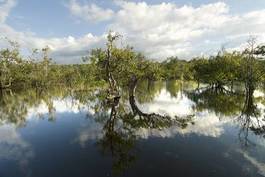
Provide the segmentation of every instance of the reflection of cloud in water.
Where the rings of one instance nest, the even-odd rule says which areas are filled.
[[[253,95],[255,98],[259,97],[263,97],[264,95],[264,93],[263,92],[259,90],[255,90],[253,94]]]
[[[214,113],[213,112],[203,111],[205,112],[200,112],[195,115],[195,119],[194,120],[195,124],[187,127],[187,128],[182,130],[182,131],[184,134],[189,133],[195,133],[201,135],[215,137],[219,137],[224,131],[224,127],[223,129],[224,124],[228,122],[228,120],[220,120],[218,116]]]
[[[175,115],[182,116],[190,114],[193,114],[193,110],[192,107],[194,104],[194,102],[193,102],[187,98],[184,94],[182,96],[180,92],[177,95],[177,97],[171,97],[170,93],[165,90],[167,89],[162,89],[159,95],[157,95],[151,103],[146,103],[138,106],[144,111],[149,112],[155,112],[157,113],[169,115],[169,116],[174,117]]]
[[[81,112],[79,111],[86,111],[90,113],[90,114],[94,114],[94,110],[89,108],[88,106],[81,103],[77,100],[67,99],[59,100],[61,99],[54,99],[56,100],[52,100],[52,104],[54,109],[55,109],[56,113],[73,113],[77,114]],[[42,103],[35,107],[29,108],[27,118],[30,119],[36,117],[34,116],[43,115],[49,113],[49,109],[47,104],[46,103],[42,101]]]
[[[219,119],[214,113],[210,113],[205,111],[200,113],[196,114],[194,120],[193,120],[195,124],[194,125],[190,124],[186,128],[182,129],[183,128],[174,126],[160,130],[156,129],[140,128],[135,130],[135,134],[138,138],[147,139],[150,137],[155,137],[168,138],[173,137],[178,134],[185,135],[187,135],[193,133],[198,135],[214,137],[218,137],[222,135],[224,131],[224,127],[223,129],[224,124],[228,122],[228,120],[219,120]],[[86,125],[82,126],[78,133],[78,137],[74,140],[77,142],[82,146],[83,146],[88,142],[91,140],[96,140],[102,138],[103,134],[102,130],[103,128],[102,124],[96,122],[91,119],[90,118]]]
[[[103,128],[102,124],[98,123],[91,119],[89,119],[88,122],[79,129],[78,136],[75,140],[75,142],[78,142],[83,148],[87,142],[91,140],[95,140],[99,139],[103,137]]]
[[[25,142],[17,131],[14,125],[2,125],[0,128],[0,159],[3,160],[11,160],[16,161],[19,163],[21,170],[26,171],[28,167],[28,161],[33,158],[34,154],[33,153],[30,145],[26,142]]]
[[[150,137],[172,137],[178,134],[186,135],[193,133],[198,135],[214,137],[218,137],[222,135],[224,131],[224,126],[228,121],[230,119],[224,119],[220,120],[218,116],[215,113],[207,111],[199,112],[195,113],[192,108],[195,103],[188,99],[184,94],[182,96],[179,92],[175,98],[170,96],[170,95],[164,88],[156,98],[150,103],[145,103],[138,106],[143,112],[165,114],[170,116],[174,118],[176,116],[183,116],[195,114],[193,120],[194,124],[189,124],[186,128],[182,129],[181,127],[174,126],[160,130],[156,129],[141,128],[136,130],[135,132],[138,138],[142,138],[146,139]],[[79,142],[83,147],[87,141],[98,139],[102,137],[102,125],[93,121],[91,118],[89,122],[80,129],[79,134],[75,141]]]
[[[257,168],[259,174],[262,174],[260,175],[265,176],[265,163],[260,162],[256,159],[255,158],[250,156],[247,152],[244,152],[240,150],[239,152],[243,155],[243,157],[247,160],[256,168]]]
[[[176,98],[171,97],[170,93],[163,89],[160,93],[154,100],[152,103],[148,103],[140,105],[141,109],[147,112],[152,112],[169,115],[171,117],[188,115],[195,114],[193,121],[195,124],[182,129],[179,127],[174,127],[168,128],[164,130],[154,130],[142,129],[139,133],[140,136],[146,138],[150,136],[170,137],[176,134],[184,134],[195,133],[199,135],[209,136],[214,137],[219,137],[224,131],[223,126],[228,120],[219,120],[219,117],[215,113],[206,111],[202,112],[195,113],[192,108],[195,103],[188,99],[184,94],[178,93]]]
[[[156,130],[142,129],[137,133],[140,137],[144,138],[148,138],[149,136],[162,137],[172,137],[176,135],[176,134],[180,134],[184,135],[192,133],[199,135],[214,137],[218,137],[222,135],[224,131],[223,125],[228,121],[223,120],[219,120],[219,119],[214,113],[210,113],[206,111],[196,114],[194,120],[193,119],[194,124],[189,125],[185,128],[183,129],[180,127],[175,127],[175,126],[162,130]]]

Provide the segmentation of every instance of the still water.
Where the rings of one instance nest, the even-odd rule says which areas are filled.
[[[204,87],[198,89],[194,83],[176,81],[172,82],[141,83],[137,86],[135,98],[129,101],[128,94],[124,88],[121,98],[117,104],[111,106],[104,102],[104,93],[99,89],[88,91],[82,91],[57,88],[52,88],[44,90],[27,89],[20,91],[5,91],[1,93],[0,122],[0,177],[82,177],[127,176],[160,177],[164,176],[207,177],[260,177],[265,176],[265,122],[264,118],[265,102],[265,97],[262,89],[256,90],[253,95],[253,102],[246,104],[244,93],[240,86],[236,87],[232,90],[217,91]]]

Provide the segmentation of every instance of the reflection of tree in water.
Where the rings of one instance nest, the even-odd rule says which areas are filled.
[[[164,86],[164,82],[158,81],[143,80],[139,82],[138,82],[136,87],[135,90],[135,95],[138,99],[138,102],[141,103],[147,103],[153,101],[153,100],[157,94],[159,94],[162,89]],[[122,98],[126,98],[129,97],[129,91],[127,87],[126,87],[122,89]]]
[[[26,121],[29,111],[29,109],[45,103],[47,106],[49,114],[49,120],[53,120],[55,111],[53,104],[52,98],[53,98],[51,94],[47,91],[36,89],[29,89],[25,90],[13,90],[15,91],[7,90],[2,90],[0,94],[1,99],[0,104],[0,110],[1,118],[2,122],[13,123],[19,126],[24,125],[25,125]],[[40,117],[42,117],[41,114]]]
[[[98,141],[98,145],[101,150],[105,155],[110,154],[113,160],[113,173],[118,174],[125,172],[136,159],[136,152],[134,148],[135,142],[137,138],[136,134],[137,130],[142,128],[155,129],[161,129],[166,128],[172,126],[178,126],[184,128],[191,122],[192,116],[188,116],[183,118],[177,117],[172,118],[166,115],[162,115],[155,113],[145,113],[137,106],[135,98],[136,88],[137,81],[132,81],[129,86],[129,97],[130,111],[126,110],[124,105],[120,101],[120,96],[107,101],[109,107],[111,111],[109,118],[105,124],[103,129],[104,133],[103,138]]]
[[[177,97],[177,96],[180,91],[181,95],[183,93],[184,85],[185,84],[182,80],[179,80],[175,81],[167,81],[166,84],[166,90],[170,93],[171,97]]]
[[[24,100],[20,95],[12,94],[14,93],[10,90],[1,90],[0,97],[0,112],[1,116],[0,118],[2,122],[8,122],[13,123],[17,125],[23,125],[26,119],[27,111],[27,107],[24,102]]]
[[[104,134],[103,138],[98,141],[98,145],[101,151],[104,155],[109,154],[112,156],[113,162],[113,173],[115,174],[119,174],[129,167],[131,163],[135,160],[135,157],[133,149],[135,136],[134,135],[128,128],[118,123],[121,117],[120,117],[122,113],[118,112],[119,106],[119,98],[115,98],[112,102],[108,102],[109,106],[111,107],[111,111],[109,119],[108,119],[103,128]]]
[[[13,124],[19,125],[23,125],[27,122],[26,121],[29,111],[30,108],[35,107],[41,104],[41,103],[45,103],[47,106],[49,112],[49,114],[52,119],[53,114],[55,111],[53,107],[53,102],[52,102],[50,94],[36,89],[28,89],[26,90],[1,90],[0,97],[0,106],[1,104],[0,109],[1,118],[2,122],[15,123]]]
[[[48,115],[48,121],[55,121],[55,115],[56,111],[55,109],[54,100],[58,99],[62,100],[67,98],[72,100],[72,102],[78,100],[79,105],[84,104],[88,105],[91,100],[95,99],[93,90],[89,91],[75,91],[67,88],[63,88],[56,86],[55,87],[45,88],[31,88],[15,90],[8,90],[8,89],[0,91],[0,115],[1,113],[0,120],[1,122],[10,123],[14,124],[18,126],[23,126],[26,124],[27,116],[29,116],[30,109],[35,108],[41,105],[45,105],[47,107]],[[35,112],[39,118],[44,118],[44,115],[41,113]]]
[[[245,95],[239,92],[238,93],[226,91],[218,91],[217,93],[215,89],[208,88],[204,88],[199,90],[198,89],[191,92],[189,91],[185,92],[189,99],[195,102],[195,109],[198,111],[209,110],[213,111],[218,114],[223,116],[227,116],[236,117],[236,121],[240,126],[239,136],[239,140],[246,146],[252,144],[249,139],[249,131],[253,132],[256,135],[260,135],[264,137],[265,135],[265,126],[264,122],[265,120],[261,118],[261,111],[254,102],[255,102],[253,95],[255,89],[246,89]]]
[[[216,90],[215,89],[207,88],[201,88],[203,89],[199,89],[192,91],[187,91],[185,92],[188,98],[195,102],[195,108],[197,111],[210,110],[218,114],[226,116],[234,116],[238,114],[241,111],[244,100],[244,95],[240,93],[235,93],[223,91],[216,92]]]
[[[253,144],[249,139],[248,137],[249,135],[249,130],[253,132],[256,135],[260,135],[264,137],[265,137],[265,128],[264,119],[265,118],[261,119],[261,113],[257,106],[254,102],[253,93],[254,93],[254,89],[250,90],[246,93],[244,105],[241,114],[238,116],[237,121],[238,121],[240,125],[239,138],[243,145],[247,146]]]

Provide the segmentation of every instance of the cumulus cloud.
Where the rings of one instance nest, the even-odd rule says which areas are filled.
[[[179,6],[173,3],[148,4],[145,2],[141,2],[115,1],[119,9],[115,12],[111,13],[112,20],[107,27],[107,29],[111,29],[120,33],[123,34],[125,42],[133,46],[138,50],[143,52],[150,58],[160,60],[170,56],[178,56],[182,58],[187,59],[200,55],[209,55],[215,53],[223,46],[236,49],[239,46],[251,35],[255,35],[262,39],[265,39],[265,19],[263,18],[265,15],[265,10],[251,11],[241,15],[231,14],[228,5],[223,2],[219,2],[202,5],[198,7],[194,7],[189,5]],[[77,6],[81,12],[82,11],[88,9],[88,6]],[[90,18],[91,14],[82,13],[84,18]]]
[[[17,3],[13,0],[4,0],[0,2],[0,38],[6,37],[19,43],[21,48],[25,49],[29,51],[34,48],[40,49],[49,46],[51,50],[51,57],[58,63],[81,63],[81,57],[87,55],[90,49],[100,46],[103,46],[105,35],[103,34],[100,36],[96,36],[90,33],[77,38],[71,36],[59,38],[53,37],[55,38],[46,38],[38,37],[35,33],[31,32],[18,31],[13,28],[4,22],[13,6]],[[3,45],[2,42],[1,40],[0,45]]]
[[[113,10],[109,9],[104,9],[100,7],[95,4],[89,4],[83,5],[79,4],[76,0],[71,0],[69,4],[68,3],[68,7],[70,11],[73,15],[78,17],[84,20],[91,22],[96,22],[105,21],[111,19],[114,14]]]
[[[133,46],[137,51],[141,51],[151,59],[161,60],[171,56],[178,56],[179,58],[188,59],[201,55],[209,55],[214,54],[223,46],[231,50],[236,49],[241,49],[244,43],[250,35],[256,35],[263,43],[265,40],[265,9],[246,12],[239,14],[232,14],[227,4],[223,2],[219,2],[206,4],[195,7],[190,5],[178,6],[174,3],[167,3],[149,4],[145,2],[114,1],[116,11],[109,8],[104,8],[92,3],[86,3],[82,4],[77,0],[70,0],[67,6],[71,14],[78,19],[87,22],[99,22],[106,21],[102,25],[106,32],[111,29],[123,35],[123,43]],[[0,34],[1,34],[17,41],[25,48],[41,48],[47,45],[52,49],[52,56],[58,63],[77,63],[81,61],[81,57],[87,54],[92,48],[105,46],[106,34],[96,35],[89,33],[80,37],[67,36],[62,38],[42,38],[33,33],[29,32],[18,31],[5,23],[5,21],[12,7],[16,4],[14,0],[0,0]]]
[[[55,59],[56,59],[57,62],[62,63],[77,63],[81,61],[81,57],[87,55],[90,49],[94,48],[100,45],[104,41],[104,37],[102,36],[94,36],[90,33],[79,38],[75,38],[70,36],[63,38],[40,38],[34,35],[21,32],[14,31],[13,29],[8,26],[0,24],[0,32],[5,30],[5,37],[7,37],[10,39],[17,41],[21,46],[21,47],[25,48],[29,50],[33,48],[39,48],[37,49],[43,48],[47,45],[51,50],[51,57]]]
[[[48,46],[51,50],[51,57],[58,63],[80,63],[82,57],[88,54],[89,50],[96,47],[103,46],[105,35],[99,36],[95,36],[90,33],[87,34],[78,38],[70,36],[61,38],[42,38],[37,36],[33,33],[27,32],[20,32],[5,24],[0,24],[0,37],[6,37],[19,43],[22,49],[27,49],[29,52],[32,48],[36,48],[40,49]]]
[[[128,42],[139,50],[145,52],[149,57],[157,59],[162,59],[166,57],[174,55],[186,58],[190,58],[202,54],[210,54],[221,48],[222,45],[227,43],[232,46],[236,46],[243,42],[251,34],[260,36],[264,36],[265,20],[263,17],[265,16],[265,10],[254,11],[241,15],[233,15],[229,13],[229,8],[227,4],[220,2],[210,4],[202,5],[196,8],[194,7],[185,5],[181,7],[176,6],[174,3],[164,3],[153,5],[149,5],[144,2],[137,3],[133,2],[123,2],[118,4],[122,7],[116,14],[115,20],[110,26],[110,27],[126,36]]]
[[[15,6],[16,2],[15,0],[0,0],[0,23],[1,23],[5,22],[6,18],[7,18],[9,13],[11,9]]]

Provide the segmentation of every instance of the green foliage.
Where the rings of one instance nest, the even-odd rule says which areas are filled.
[[[160,78],[161,69],[159,63],[150,61],[145,58],[145,56],[140,53],[134,51],[132,47],[128,46],[122,48],[118,48],[115,44],[115,39],[111,40],[116,36],[110,33],[108,38],[107,49],[103,50],[104,49],[96,49],[92,50],[88,58],[91,65],[93,65],[96,70],[96,74],[98,77],[98,79],[102,79],[108,82],[111,73],[111,78],[118,82],[119,86],[124,86],[129,84],[131,77],[136,77],[138,80],[143,79],[156,80]]]
[[[190,62],[184,60],[180,60],[176,57],[171,57],[161,63],[162,73],[163,78],[166,80],[172,80],[181,79],[190,80],[192,79],[192,75],[191,66]]]
[[[25,59],[20,53],[19,46],[16,42],[9,41],[9,47],[0,49],[0,88],[5,88],[26,87],[30,86],[42,88],[48,87],[51,85],[58,85],[73,86],[78,85],[80,89],[87,89],[96,85],[105,85],[110,84],[118,88],[128,86],[132,79],[153,81],[162,79],[167,80],[194,80],[200,83],[205,83],[215,87],[222,87],[226,85],[232,85],[237,81],[243,82],[254,87],[258,84],[265,81],[265,63],[263,59],[265,55],[265,45],[255,45],[253,40],[249,42],[249,46],[242,52],[229,52],[225,51],[219,52],[216,56],[212,56],[208,58],[195,58],[190,61],[180,60],[176,57],[171,57],[162,62],[158,62],[149,60],[141,53],[137,52],[130,46],[118,47],[115,42],[121,37],[110,32],[108,36],[108,41],[105,49],[101,48],[91,50],[88,56],[83,59],[88,63],[67,65],[59,65],[53,62],[49,55],[49,47],[40,50],[34,49],[31,56]]]
[[[34,49],[31,56],[28,58],[23,58],[20,53],[19,47],[17,43],[9,41],[9,46],[6,48],[0,49],[0,86],[2,89],[7,88],[34,87],[43,88],[47,87],[51,85],[64,85],[68,86],[79,85],[81,89],[86,89],[93,86],[99,84],[103,83],[97,80],[101,77],[99,77],[95,74],[96,72],[94,66],[90,64],[70,65],[60,65],[53,63],[51,58],[49,58],[49,48],[47,47],[41,50]]]
[[[223,52],[214,57],[210,57],[209,59],[202,58],[193,60],[194,79],[198,82],[201,82],[220,87],[230,83],[236,81],[240,80],[240,66],[242,58],[240,53],[234,52],[233,53]]]

